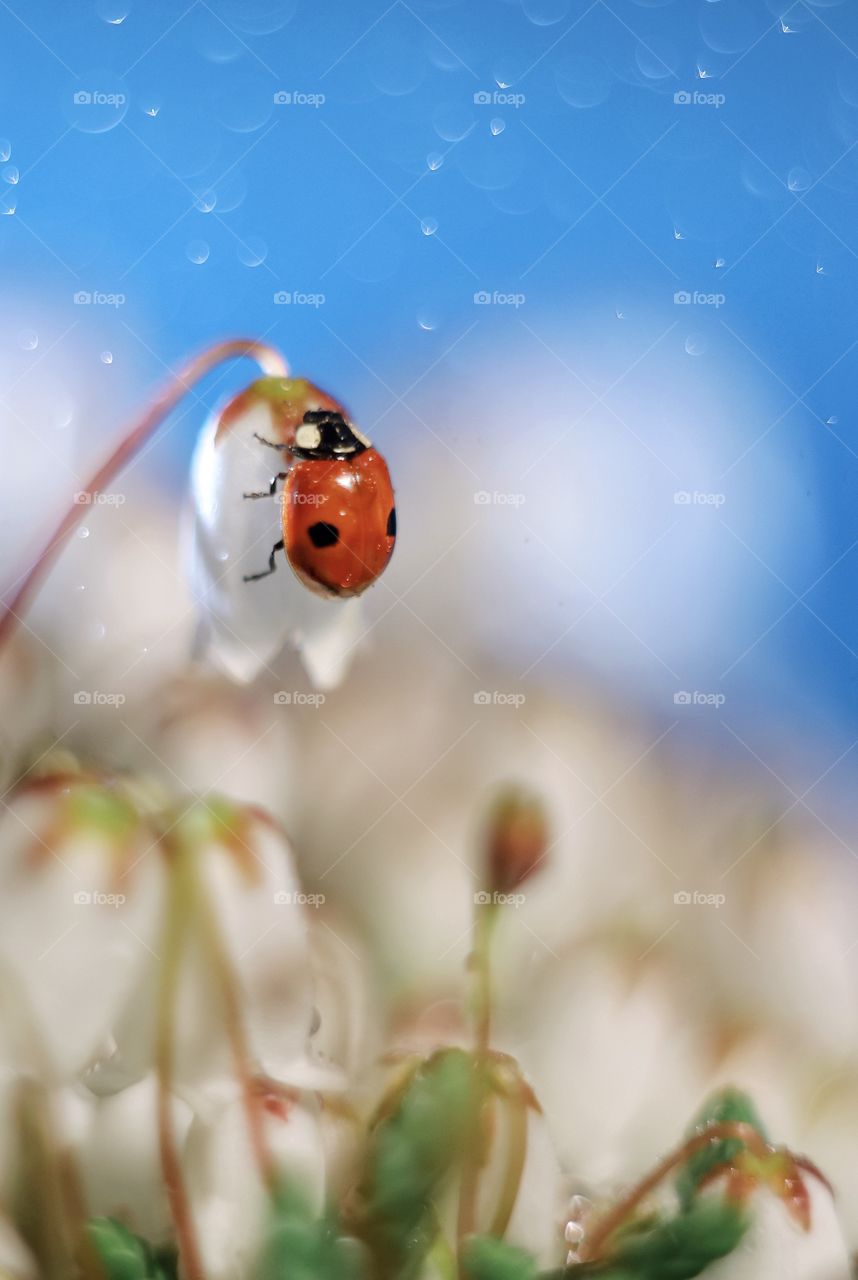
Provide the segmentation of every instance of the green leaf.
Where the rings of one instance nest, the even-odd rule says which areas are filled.
[[[432,1204],[442,1183],[460,1159],[469,1133],[474,1091],[474,1065],[469,1055],[456,1048],[437,1053],[416,1068],[393,1110],[379,1122],[370,1139],[366,1171],[360,1190],[359,1233],[369,1246],[381,1276],[409,1276],[416,1273],[437,1231]]]
[[[709,1098],[690,1126],[687,1137],[692,1137],[710,1124],[735,1123],[745,1123],[756,1129],[765,1140],[766,1135],[756,1110],[748,1095],[735,1088],[726,1087]],[[721,1164],[735,1160],[744,1147],[742,1139],[729,1139],[713,1144],[697,1152],[688,1159],[676,1179],[676,1184],[682,1205],[686,1208],[690,1206],[702,1181],[711,1170]]]
[[[747,1220],[739,1208],[726,1200],[702,1199],[690,1209],[671,1218],[658,1220],[642,1228],[633,1229],[619,1238],[609,1260],[591,1267],[583,1266],[575,1271],[582,1280],[588,1276],[602,1280],[688,1280],[701,1274],[708,1266],[732,1252],[741,1239],[747,1226]]]
[[[254,1273],[254,1280],[365,1280],[366,1271],[364,1256],[360,1244],[339,1234],[335,1222],[328,1218],[316,1218],[308,1210],[302,1199],[285,1188],[276,1198],[271,1227]]]
[[[176,1257],[171,1250],[156,1251],[147,1242],[136,1236],[120,1223],[110,1218],[95,1218],[88,1225],[89,1238],[103,1266],[107,1280],[172,1280],[176,1275]]]
[[[464,1246],[462,1256],[463,1271],[468,1280],[533,1280],[536,1273],[536,1265],[534,1259],[524,1251],[496,1238],[478,1236],[470,1239]]]

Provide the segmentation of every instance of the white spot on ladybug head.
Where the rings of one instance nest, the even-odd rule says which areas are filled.
[[[372,448],[371,440],[367,437],[353,424],[349,423],[349,428],[357,441],[366,448]]]
[[[319,428],[316,424],[308,424],[302,423],[297,427],[295,437],[295,443],[298,448],[310,450],[319,448],[321,442],[321,432]]]

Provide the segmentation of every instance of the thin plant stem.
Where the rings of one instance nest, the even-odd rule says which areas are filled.
[[[202,885],[198,882],[195,887],[199,922],[224,1005],[225,1024],[241,1089],[251,1146],[261,1178],[272,1198],[276,1191],[276,1168],[267,1140],[262,1110],[254,1089],[253,1075],[242,1016],[241,1003],[234,976],[228,960],[212,909]]]
[[[79,492],[31,567],[17,581],[11,600],[4,606],[0,621],[0,648],[8,640],[27,605],[70,534],[80,521],[93,497],[108,485],[146,442],[188,391],[209,372],[224,361],[245,356],[255,359],[264,373],[270,376],[287,376],[288,368],[281,354],[267,344],[251,339],[234,339],[215,344],[194,356],[168,381],[145,412],[123,435],[118,445],[94,474],[85,488]]]
[[[474,944],[470,961],[474,979],[474,1084],[472,1108],[473,1120],[463,1163],[459,1195],[457,1234],[460,1258],[463,1241],[475,1230],[477,1200],[480,1174],[483,1163],[486,1134],[484,1129],[486,1100],[488,1095],[488,1073],[490,1053],[492,1002],[491,945],[496,915],[494,903],[488,906],[476,904],[474,920]]]
[[[172,1100],[172,1079],[175,1033],[174,1022],[182,959],[193,906],[188,877],[187,858],[179,848],[171,847],[168,851],[174,858],[162,945],[162,963],[158,1002],[155,1055],[157,1084],[157,1120],[162,1172],[185,1280],[205,1280],[205,1273],[173,1131]]]

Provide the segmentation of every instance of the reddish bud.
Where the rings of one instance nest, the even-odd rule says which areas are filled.
[[[540,798],[512,786],[503,792],[496,801],[489,815],[486,845],[488,884],[494,894],[508,894],[520,886],[536,869],[547,853],[549,842],[548,821]]]

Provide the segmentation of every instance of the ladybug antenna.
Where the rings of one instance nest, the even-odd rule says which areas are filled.
[[[212,345],[187,361],[162,388],[149,408],[124,434],[117,446],[93,476],[86,487],[77,493],[73,502],[50,538],[41,550],[32,566],[17,578],[10,588],[11,596],[0,605],[0,648],[8,640],[28,603],[70,534],[80,521],[93,497],[105,488],[134,456],[186,394],[217,365],[234,358],[248,357],[255,360],[266,376],[288,376],[288,366],[282,355],[272,346],[254,339],[232,339]]]

